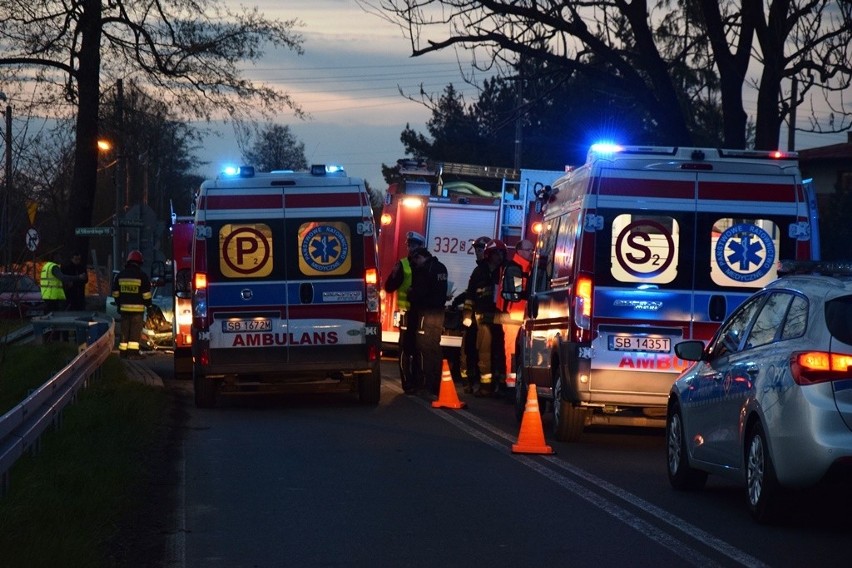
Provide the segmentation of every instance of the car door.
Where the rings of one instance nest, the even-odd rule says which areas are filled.
[[[689,439],[693,441],[695,459],[715,464],[725,464],[726,444],[729,437],[728,429],[732,410],[740,399],[741,382],[736,379],[747,373],[749,355],[743,352],[748,332],[765,298],[763,294],[758,294],[745,302],[719,330],[708,348],[708,362],[695,377],[689,399],[690,413],[688,423]]]
[[[731,467],[740,467],[743,459],[742,440],[743,417],[747,406],[757,397],[757,392],[766,386],[771,387],[777,370],[787,363],[789,349],[779,355],[778,339],[784,327],[784,320],[794,296],[787,292],[774,292],[767,294],[758,311],[747,327],[745,339],[741,346],[741,350],[731,356],[728,369],[721,386],[718,418],[719,422],[716,432],[717,448],[721,463]]]

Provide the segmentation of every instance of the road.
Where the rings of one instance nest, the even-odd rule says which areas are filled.
[[[191,410],[178,468],[180,480],[175,529],[170,537],[170,567],[371,566],[655,566],[846,566],[852,538],[851,500],[812,491],[792,501],[789,518],[777,526],[756,526],[746,511],[741,490],[729,482],[712,478],[700,493],[673,492],[666,479],[663,431],[644,429],[598,429],[586,431],[579,443],[565,444],[551,440],[549,415],[542,422],[555,456],[512,454],[519,430],[512,404],[462,395],[469,407],[462,410],[434,409],[425,399],[403,395],[391,361],[384,361],[382,399],[378,407],[361,407],[354,396],[330,395],[225,398],[217,409]],[[163,377],[166,387],[191,395],[191,382],[172,380],[170,357],[158,352],[144,363]]]

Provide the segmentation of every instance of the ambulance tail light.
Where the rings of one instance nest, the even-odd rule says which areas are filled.
[[[790,359],[791,374],[795,383],[801,385],[809,385],[841,379],[848,379],[852,370],[852,355],[848,354],[829,352],[812,351],[808,352],[795,352],[791,354]]]
[[[532,224],[530,229],[533,234],[537,235],[541,234],[543,227],[543,223],[539,221],[540,222],[535,222]]]
[[[368,268],[365,272],[365,283],[367,306],[367,323],[380,324],[380,295],[378,283],[378,270],[375,268]]]
[[[200,272],[196,272],[194,276],[193,293],[193,318],[201,320],[198,327],[205,330],[209,327],[208,316],[207,287],[207,278],[206,273]]]
[[[573,304],[574,308],[574,322],[576,326],[576,334],[574,340],[580,342],[590,341],[591,337],[591,318],[592,314],[593,282],[591,275],[585,274],[580,274],[574,286]]]

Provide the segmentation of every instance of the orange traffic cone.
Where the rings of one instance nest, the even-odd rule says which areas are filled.
[[[438,408],[443,407],[447,408],[460,409],[466,407],[466,403],[460,401],[457,394],[456,390],[447,361],[443,359],[443,367],[438,400],[431,402],[432,408]]]
[[[544,436],[536,390],[535,385],[530,385],[517,443],[512,445],[512,453],[519,453],[542,454],[552,454],[556,452],[549,446],[545,444]]]

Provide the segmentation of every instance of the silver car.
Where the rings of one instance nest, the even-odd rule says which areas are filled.
[[[758,522],[771,522],[780,510],[784,489],[814,486],[831,474],[848,474],[852,461],[852,273],[852,265],[812,263],[789,263],[782,268],[789,272],[746,300],[723,324],[706,348],[700,341],[685,341],[675,345],[675,353],[684,360],[695,361],[675,382],[669,396],[667,418],[667,466],[669,480],[676,489],[701,489],[710,473],[741,481],[745,485],[748,508]]]

